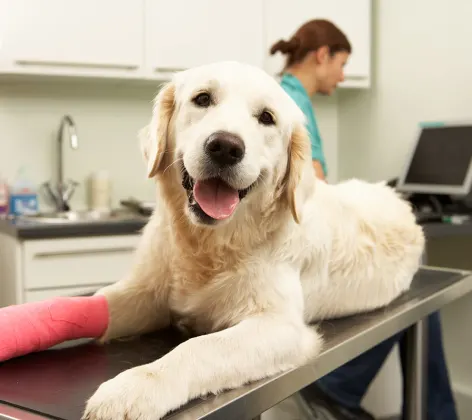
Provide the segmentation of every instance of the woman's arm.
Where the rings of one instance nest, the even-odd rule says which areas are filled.
[[[316,176],[320,179],[324,181],[326,180],[322,165],[321,164],[318,160],[312,160]]]

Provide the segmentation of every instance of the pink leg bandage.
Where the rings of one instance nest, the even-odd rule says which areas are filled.
[[[96,338],[101,336],[106,330],[109,320],[109,315],[107,302],[104,296],[97,295],[90,297],[60,297],[49,300],[5,307],[0,309],[0,362],[6,360],[33,352],[45,350],[54,345],[69,340],[81,338]]]

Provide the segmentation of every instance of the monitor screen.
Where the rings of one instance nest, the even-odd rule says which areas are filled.
[[[437,127],[426,127],[422,129],[404,175],[400,181],[400,189],[421,192],[444,193],[448,194],[461,193],[467,194],[472,178],[472,124],[468,125],[445,125]]]

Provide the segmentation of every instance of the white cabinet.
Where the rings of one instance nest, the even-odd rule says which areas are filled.
[[[146,0],[146,11],[145,15],[146,23],[145,52],[146,68],[153,76],[212,62],[226,60],[233,60],[245,62],[262,67],[264,58],[263,5],[263,0],[241,0],[237,1],[205,0],[192,1],[188,0]]]
[[[101,75],[125,77],[133,76],[142,69],[144,31],[143,26],[144,0],[8,0],[0,0],[0,30],[2,71],[7,72],[67,75]]]
[[[0,306],[22,303],[46,299],[57,296],[70,296],[90,293],[108,284],[114,283],[127,274],[132,267],[134,253],[141,235],[129,235],[94,237],[70,238],[19,241],[7,235],[0,234]]]
[[[131,268],[131,257],[136,246],[136,238],[124,236],[120,238],[113,237],[52,239],[37,241],[25,241],[23,245],[23,283],[26,290],[33,290],[51,288],[106,284],[112,283],[121,278]]]
[[[0,74],[17,74],[96,77],[148,80],[166,80],[176,71],[216,61],[229,60],[241,61],[261,67],[275,76],[283,67],[283,56],[269,56],[270,46],[281,38],[288,39],[302,23],[314,18],[327,18],[337,24],[347,35],[353,45],[353,53],[346,68],[346,86],[370,86],[371,0],[294,0],[290,3],[284,0],[241,0],[237,1],[207,0],[33,0],[0,0]]]
[[[293,0],[290,5],[284,0],[265,0],[265,6],[266,54],[265,68],[270,73],[274,75],[280,72],[283,68],[285,57],[279,53],[273,56],[269,54],[270,47],[280,39],[288,40],[302,24],[310,20],[321,18],[330,20],[338,26],[347,36],[353,48],[353,52],[345,69],[346,80],[340,85],[349,86],[361,86],[365,87],[370,85],[371,61],[371,0]]]

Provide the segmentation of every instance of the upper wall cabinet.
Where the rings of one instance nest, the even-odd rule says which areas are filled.
[[[124,77],[133,76],[142,69],[143,57],[143,33],[144,0],[0,0],[0,31],[1,41],[0,58],[3,72],[68,75],[99,75]]]
[[[215,61],[232,60],[245,62],[262,67],[264,62],[263,0],[243,0],[233,1],[211,0],[146,0],[146,18],[145,54],[146,70],[153,78],[177,70],[184,69]]]
[[[275,76],[283,67],[283,56],[269,56],[270,46],[280,38],[288,39],[302,23],[314,18],[327,18],[335,22],[347,34],[353,45],[353,54],[347,66],[345,86],[367,87],[370,81],[371,0],[293,0],[290,4],[285,0],[242,0],[236,1],[205,0],[0,0],[0,74],[23,74],[145,79],[166,81],[173,72],[211,62],[226,60],[240,61],[262,67]]]
[[[284,65],[285,57],[279,53],[273,56],[268,53],[272,45],[280,39],[288,40],[302,24],[310,20],[320,18],[328,19],[337,25],[347,36],[353,48],[353,52],[345,69],[345,81],[341,85],[348,87],[366,87],[370,86],[371,62],[371,0],[292,0],[289,6],[285,0],[265,0],[264,9],[266,36],[266,56],[265,67],[268,72],[274,75],[281,71]]]

